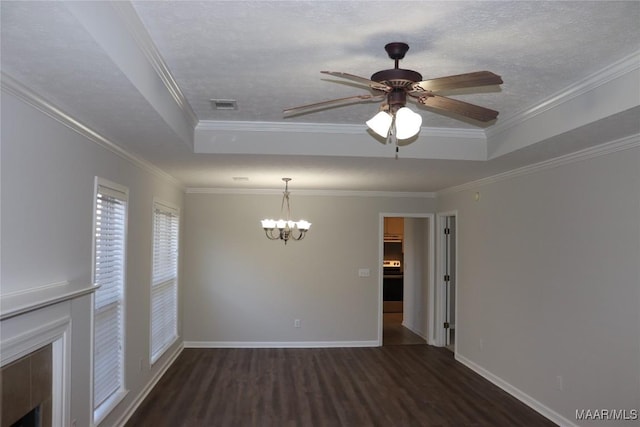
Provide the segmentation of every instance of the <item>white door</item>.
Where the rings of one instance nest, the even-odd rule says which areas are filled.
[[[405,217],[404,250],[404,289],[403,324],[408,328],[422,337],[427,337],[428,329],[429,286],[430,268],[429,258],[431,255],[429,250],[430,228],[430,218],[419,218]]]

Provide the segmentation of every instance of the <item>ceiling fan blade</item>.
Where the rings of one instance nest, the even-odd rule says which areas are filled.
[[[444,90],[473,87],[496,85],[502,84],[503,82],[501,77],[489,71],[481,71],[469,73],[449,76],[416,82],[411,87],[412,92],[419,92],[430,91],[434,92]]]
[[[497,118],[499,112],[494,110],[450,98],[432,94],[417,98],[419,103],[428,107],[455,113],[464,116],[483,122],[488,122]]]
[[[301,114],[309,111],[307,110],[313,110],[328,107],[337,106],[341,104],[346,104],[355,103],[368,100],[381,100],[385,98],[386,94],[372,95],[368,95],[359,95],[325,101],[284,109],[282,114],[286,115]]]
[[[357,82],[366,85],[371,88],[377,90],[388,92],[392,90],[392,87],[382,83],[378,82],[362,77],[343,72],[321,71],[321,73],[328,74],[337,77],[343,78]]]

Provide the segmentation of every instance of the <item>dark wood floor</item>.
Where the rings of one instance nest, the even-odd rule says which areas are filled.
[[[426,341],[421,337],[402,325],[403,313],[386,312],[388,313],[383,313],[383,345],[405,345],[426,344]]]
[[[393,345],[374,348],[268,349],[185,349],[127,423],[127,427],[151,426],[158,427],[243,426],[453,426],[555,426],[543,417],[453,359],[452,353],[444,349],[423,345]]]

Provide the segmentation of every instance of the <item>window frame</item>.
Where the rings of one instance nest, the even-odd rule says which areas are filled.
[[[98,215],[98,195],[108,193],[117,198],[121,198],[124,202],[123,234],[122,239],[123,243],[122,266],[122,287],[119,302],[121,311],[120,315],[121,333],[118,338],[121,349],[119,371],[120,381],[117,389],[98,405],[95,405],[95,386],[96,370],[95,366],[96,336],[96,299],[99,288],[91,295],[91,342],[90,365],[91,370],[90,381],[90,399],[92,411],[92,426],[99,425],[106,417],[125,397],[129,391],[126,387],[126,303],[128,228],[129,206],[129,188],[116,183],[96,176],[94,180],[93,204],[92,239],[92,263],[91,274],[92,282],[99,285],[96,281],[96,248],[98,241],[96,234]]]
[[[152,227],[151,270],[149,292],[150,309],[149,310],[149,362],[152,367],[179,339],[179,289],[180,245],[181,209],[173,203],[167,202],[154,196],[152,208]],[[173,278],[156,283],[155,273],[156,243],[156,212],[159,211],[164,214],[174,215],[177,219],[177,224],[175,240],[176,249],[175,262],[175,274]],[[154,302],[154,290],[156,286],[160,286],[172,279],[175,296],[175,322],[173,326],[173,336],[161,345],[158,350],[154,352],[153,332],[154,312],[153,308]]]

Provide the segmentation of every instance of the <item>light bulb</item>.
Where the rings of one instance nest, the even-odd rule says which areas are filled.
[[[276,224],[276,221],[272,219],[265,219],[261,221],[262,225],[263,228],[267,229],[271,229],[275,228]]]
[[[422,120],[422,116],[405,107],[401,107],[396,113],[395,123],[397,139],[407,139],[416,135],[420,130]]]
[[[297,222],[297,228],[300,230],[305,230],[305,231],[309,229],[311,225],[312,224],[302,219]]]
[[[384,138],[387,138],[391,125],[393,118],[388,112],[380,111],[372,118],[365,123],[372,131]]]

